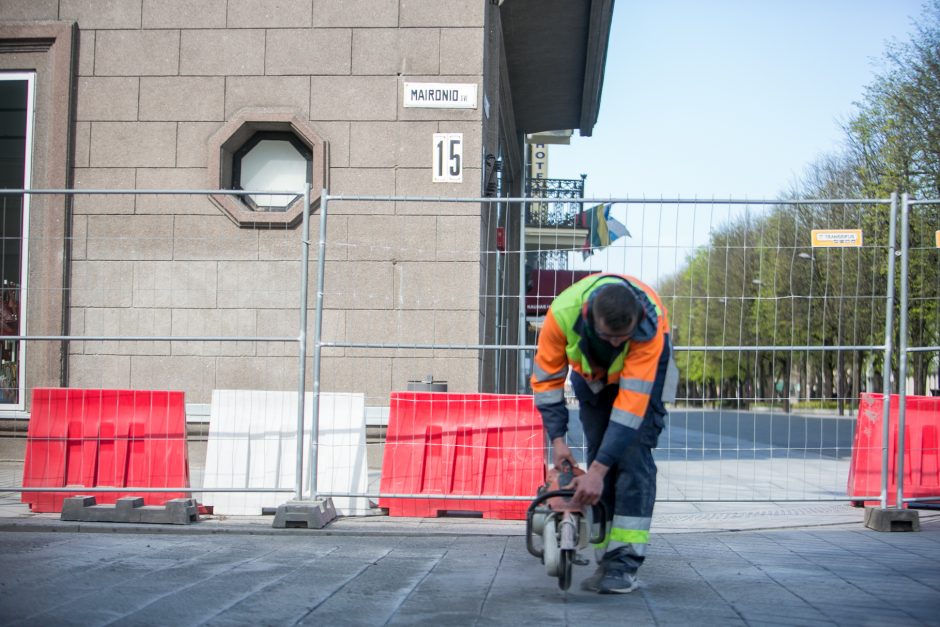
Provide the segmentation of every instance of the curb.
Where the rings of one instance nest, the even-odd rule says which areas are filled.
[[[525,522],[482,519],[428,518],[390,519],[386,517],[343,517],[320,529],[294,528],[273,528],[273,516],[246,521],[224,520],[208,518],[185,525],[131,522],[123,523],[108,522],[66,521],[46,516],[24,516],[20,517],[0,517],[0,532],[69,533],[97,533],[154,535],[225,535],[383,537],[461,536],[472,537],[525,537]],[[668,514],[658,521],[654,520],[652,532],[654,536],[725,533],[788,531],[806,531],[817,529],[849,528],[867,532],[861,511],[857,516],[793,515],[792,511],[776,514],[739,512],[731,516],[719,514]],[[933,529],[940,521],[940,510],[919,510],[921,524]]]

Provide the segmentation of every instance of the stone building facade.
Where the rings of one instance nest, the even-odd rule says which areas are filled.
[[[0,77],[31,76],[26,187],[34,189],[125,190],[206,190],[237,187],[247,146],[265,133],[290,140],[307,156],[311,199],[310,320],[315,302],[321,188],[331,195],[467,197],[523,195],[524,137],[533,132],[577,128],[590,135],[599,103],[613,0],[0,0]],[[19,332],[28,336],[241,337],[294,337],[298,336],[302,206],[295,199],[286,210],[260,212],[238,197],[127,194],[33,195],[17,209],[15,197],[5,197],[5,211],[23,211],[21,283]],[[322,339],[338,343],[470,345],[518,342],[519,249],[520,209],[507,203],[339,201],[328,203]],[[28,410],[29,389],[44,386],[185,390],[188,402],[207,403],[213,389],[297,389],[299,366],[295,342],[105,341],[74,339],[18,342],[20,392],[6,408]],[[389,392],[429,373],[449,382],[451,391],[516,391],[518,362],[487,351],[339,347],[323,349],[321,390],[364,392],[369,405],[382,405]],[[404,83],[474,85],[477,99],[472,108],[406,107]],[[433,137],[442,132],[462,137],[462,181],[433,182]],[[510,244],[505,252],[496,251],[498,226]]]

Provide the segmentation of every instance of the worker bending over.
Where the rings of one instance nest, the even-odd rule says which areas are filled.
[[[583,589],[605,593],[627,593],[637,588],[637,572],[645,558],[656,493],[656,466],[651,453],[665,424],[665,402],[673,402],[679,374],[672,360],[667,313],[657,292],[635,278],[623,275],[595,274],[578,281],[554,299],[540,333],[531,384],[551,445],[554,466],[560,470],[564,461],[577,465],[565,438],[568,428],[568,414],[563,388],[569,371],[587,443],[587,472],[573,481],[574,503],[585,506],[603,501],[608,513],[608,534],[595,549],[598,570],[581,584]]]

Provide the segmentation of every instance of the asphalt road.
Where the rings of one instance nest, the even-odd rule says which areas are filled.
[[[751,460],[778,458],[799,459],[838,459],[851,457],[855,425],[854,417],[809,416],[794,414],[697,409],[693,410],[674,410],[669,414],[655,454],[657,461]],[[569,409],[569,443],[579,461],[583,461],[583,436],[577,409]]]

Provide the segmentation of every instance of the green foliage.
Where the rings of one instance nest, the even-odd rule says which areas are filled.
[[[849,141],[850,153],[855,160],[863,192],[883,195],[894,191],[924,198],[940,197],[940,2],[934,0],[927,4],[910,42],[890,44],[884,58],[885,68],[866,89],[864,99],[857,105],[858,111],[845,127]]]
[[[680,345],[710,347],[862,346],[884,344],[891,212],[885,204],[804,202],[778,205],[762,211],[749,211],[712,231],[709,243],[690,254],[684,267],[661,286]],[[845,147],[814,162],[787,196],[788,200],[887,198],[893,193],[908,193],[913,198],[940,198],[940,0],[929,0],[909,42],[888,45],[882,66],[844,127]],[[789,378],[797,360],[830,382],[840,366],[834,351],[807,351],[801,355],[785,350],[740,350],[732,351],[708,350],[680,353],[677,361],[688,385],[704,391],[709,385],[751,390],[751,399],[772,397],[772,387]],[[908,234],[911,244],[910,266],[909,343],[913,346],[940,345],[940,255],[934,243],[934,232],[940,229],[940,205],[914,205]],[[810,231],[830,228],[862,228],[865,246],[858,248],[810,248]],[[921,392],[936,353],[917,353],[912,356],[916,390]],[[866,354],[861,361],[871,360],[881,368],[878,356]],[[821,397],[828,398],[833,387],[827,383]]]

